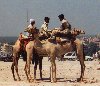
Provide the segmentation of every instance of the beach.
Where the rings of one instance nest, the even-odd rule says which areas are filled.
[[[37,69],[37,73],[36,78],[37,78],[37,82],[34,83],[34,82],[29,83],[27,80],[24,70],[25,62],[21,59],[20,58],[18,66],[19,70],[19,74],[21,78],[21,81],[14,81],[13,78],[12,74],[11,67],[12,62],[6,62],[0,61],[0,86],[100,86],[100,70],[97,68],[100,68],[100,64],[98,60],[89,61],[85,61],[85,63],[86,69],[85,67],[84,81],[82,82],[77,82],[76,79],[80,77],[80,73],[81,73],[80,69],[80,65],[79,61],[67,61],[69,60],[64,61],[60,61],[56,60],[57,72],[57,82],[55,83],[51,83],[50,80],[50,66],[51,64],[47,57],[44,57],[43,60],[43,71],[42,69],[43,80],[40,80],[39,69]],[[33,72],[34,70],[34,66],[35,65],[31,64],[31,74],[33,78],[34,76],[33,77],[34,72]]]

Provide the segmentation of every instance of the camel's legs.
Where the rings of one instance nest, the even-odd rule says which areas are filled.
[[[81,74],[79,79],[76,80],[78,81],[82,81],[83,79],[85,69],[84,58],[85,58],[84,55],[83,45],[78,39],[76,42],[77,54],[78,57],[80,62],[81,68]]]
[[[15,78],[14,71],[14,67],[15,69],[19,80],[21,80],[18,73],[18,62],[17,55],[13,57],[13,62],[11,68],[14,80],[16,81],[17,79]],[[16,57],[16,58],[15,59],[15,57]]]
[[[30,74],[30,62],[31,62],[30,58],[27,58],[27,72],[29,80],[28,79],[29,83],[32,78]]]
[[[11,68],[13,76],[13,78],[16,82],[16,80],[14,72],[14,65],[15,65],[13,61]]]
[[[39,64],[35,63],[34,68],[34,82],[36,79],[36,75],[37,65]]]
[[[18,72],[18,59],[16,59],[15,62],[15,68],[18,78],[19,82],[21,80]]]
[[[41,57],[37,57],[37,59],[35,59],[34,70],[34,80],[36,80],[36,73],[38,62],[39,64],[40,76],[41,80],[42,78],[42,58]]]
[[[33,54],[33,58],[32,62],[34,65],[34,81],[36,81],[36,73],[38,62],[38,55],[37,57],[38,54],[34,52]]]
[[[39,56],[37,52],[37,51],[34,50],[33,54],[33,58],[32,62],[34,65],[34,82],[36,79],[36,74],[37,66],[39,63],[40,76],[41,80],[42,78],[42,61],[43,57]]]
[[[85,70],[85,66],[83,61],[80,61],[81,67],[81,73],[80,80],[83,81],[84,72]]]
[[[34,67],[34,80],[36,80],[36,69]]]
[[[15,66],[15,62],[16,58],[15,59],[16,55],[15,53],[13,57],[13,62],[11,68],[13,76],[14,81],[18,81],[17,80],[15,77],[14,70]]]
[[[83,58],[79,58],[80,63],[81,67],[81,74],[79,79],[76,80],[78,81],[83,81],[83,79],[85,68],[84,60],[81,59]],[[83,57],[81,56],[77,55],[80,57]]]
[[[85,51],[81,51],[80,58],[81,71],[81,75],[80,78],[82,82],[83,80],[84,73],[85,69],[85,65],[84,63],[85,57],[83,56],[85,56],[83,52]]]
[[[43,57],[39,57],[39,65],[40,75],[41,81],[43,79],[42,76],[42,61]]]
[[[42,76],[42,69],[40,69],[40,79],[42,80],[43,79]]]
[[[27,61],[24,68],[25,73],[27,77],[27,80],[29,80],[29,78],[27,72]]]
[[[34,82],[36,79],[36,73],[38,62],[39,64],[40,76],[41,80],[42,78],[42,57],[37,57],[37,59],[35,59],[34,70]]]
[[[57,81],[56,78],[56,67],[55,58],[53,57],[51,57],[51,70],[50,68],[51,72],[50,70],[51,74],[50,78],[51,76],[51,82],[56,82]]]

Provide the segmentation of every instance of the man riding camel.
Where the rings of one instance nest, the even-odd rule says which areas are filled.
[[[21,33],[20,33],[19,37],[20,43],[21,48],[25,48],[25,47],[29,41],[34,39],[34,34],[27,32],[27,30],[31,30],[34,29],[32,30],[36,29],[35,24],[35,20],[34,19],[30,19],[30,23],[26,29],[24,30],[25,34],[25,35]]]
[[[60,31],[64,31],[66,34],[70,32],[71,28],[71,26],[67,20],[65,19],[63,14],[61,14],[58,16],[60,21],[61,21]]]
[[[61,21],[61,25],[59,31],[58,29],[58,33],[60,33],[61,38],[61,42],[71,41],[69,42],[72,44],[73,48],[72,52],[73,50],[74,52],[75,46],[73,46],[77,44],[81,42],[78,40],[76,40],[76,36],[75,38],[71,33],[72,28],[70,24],[65,18],[63,14],[61,14],[58,16],[60,21]]]
[[[35,25],[35,20],[34,19],[30,19],[30,23],[27,28],[28,29],[35,29],[36,28]],[[26,38],[30,38],[29,37],[33,35],[27,32],[26,33]]]
[[[60,28],[55,28],[56,30],[53,34],[56,38],[57,36],[59,40],[59,36],[61,40],[59,41],[63,41],[70,40],[71,39],[71,35],[70,30],[71,32],[71,27],[70,23],[66,20],[63,14],[60,14],[58,17],[61,23],[61,24]]]
[[[30,19],[30,23],[26,29],[24,31],[25,33],[25,35],[21,33],[20,34],[19,39],[27,39],[31,37],[32,35],[33,34],[26,32],[28,31],[25,31],[27,29],[35,29],[36,28],[35,25],[35,20],[34,19]]]
[[[40,34],[43,35],[47,36],[48,31],[47,33],[48,30],[48,26],[50,18],[49,17],[45,17],[44,19],[44,23],[42,25],[40,30]]]

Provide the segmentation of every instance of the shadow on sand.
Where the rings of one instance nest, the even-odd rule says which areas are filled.
[[[75,79],[69,79],[61,78],[57,78],[57,82],[77,82],[77,80]],[[44,78],[41,80],[42,79],[37,79],[37,81],[50,82],[51,82],[50,78]]]

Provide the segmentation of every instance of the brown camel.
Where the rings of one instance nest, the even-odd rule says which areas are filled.
[[[37,39],[33,39],[35,40],[31,41],[26,45],[27,59],[25,67],[25,71],[27,78],[30,82],[31,78],[30,71],[30,65],[32,58],[34,49],[37,50],[37,53],[42,55],[43,54],[47,54],[50,58],[51,62],[51,66],[50,70],[51,74],[51,82],[55,82],[57,81],[56,78],[56,65],[55,61],[56,57],[61,58],[62,58],[62,55],[68,52],[73,50],[72,46],[73,47],[70,42],[68,44],[67,42],[62,44],[62,45],[57,43],[57,44],[52,43],[48,41],[45,41],[47,42],[43,44]],[[78,39],[77,38],[74,42],[76,47],[77,56],[80,62],[81,68],[81,74],[79,79],[76,80],[79,81],[83,80],[84,70],[85,70],[84,57],[85,59],[84,55],[83,46],[82,42]],[[14,60],[14,64],[17,69],[18,67],[16,60],[15,62]],[[18,50],[17,48],[16,52]],[[17,73],[18,77],[19,77],[19,76]]]
[[[16,81],[17,79],[15,77],[14,73],[14,69],[15,69],[18,77],[18,80],[21,80],[18,73],[18,62],[19,58],[20,46],[20,41],[18,39],[13,47],[13,62],[11,68],[14,80]]]
[[[12,70],[13,77],[16,82],[17,79],[15,78],[14,70],[16,70],[17,76],[18,76],[18,80],[21,80],[18,72],[18,61],[20,56],[20,53],[23,56],[23,60],[26,61],[26,64],[27,64],[26,58],[27,54],[25,50],[24,51],[22,47],[23,44],[21,42],[23,40],[22,33],[19,36],[18,40],[15,42],[15,44],[13,45],[13,62],[11,66],[11,70]],[[39,69],[40,69],[40,77],[42,79],[42,57],[40,58],[41,57],[36,54],[36,53],[34,53],[34,56],[32,61],[33,64],[36,64],[34,66],[35,69],[37,69],[37,65],[39,64]],[[30,32],[35,32],[33,30],[32,31],[29,30]],[[25,65],[25,68],[24,69],[28,66]],[[34,38],[31,38],[32,41]],[[24,39],[24,40],[28,40],[28,39]],[[37,57],[37,59],[33,59]],[[34,36],[36,36],[35,34]],[[27,72],[25,71],[25,73]],[[29,38],[30,39],[30,38]],[[23,46],[24,47],[24,46]],[[28,78],[28,77],[27,77]]]
[[[66,53],[70,51],[72,51],[72,47],[71,43],[65,43],[61,45],[59,44],[54,44],[50,42],[47,41],[45,44],[42,44],[39,40],[35,40],[30,42],[29,42],[26,47],[27,57],[27,68],[26,69],[27,75],[29,78],[30,79],[31,79],[30,70],[30,63],[32,59],[33,51],[33,49],[36,49],[39,55],[40,54],[46,54],[50,57],[51,63],[51,82],[56,82],[56,65],[55,61],[56,57],[61,58],[63,58],[61,56]],[[83,45],[79,39],[77,39],[75,40],[76,48],[77,56],[80,62],[81,68],[81,74],[79,79],[78,80],[78,81],[83,80],[83,78],[85,67],[84,60],[85,56],[84,58],[83,47]]]
[[[34,49],[37,50],[37,53],[42,55],[43,54],[44,54],[50,57],[51,63],[51,82],[56,82],[56,65],[55,61],[56,57],[61,58],[63,57],[61,56],[68,52],[73,50],[72,46],[73,47],[74,46],[70,43],[66,43],[68,42],[62,44],[58,44],[57,42],[57,44],[49,42],[50,41],[45,41],[47,42],[42,44],[38,39],[33,40],[35,41],[31,41],[27,44],[26,48],[27,56],[27,62],[26,66],[27,64],[26,72],[29,79],[29,80],[31,79],[30,70],[30,63],[32,59],[33,51]],[[83,80],[83,78],[85,67],[84,61],[85,57],[84,55],[83,46],[82,42],[78,39],[77,39],[73,41],[75,42],[74,43],[76,48],[77,56],[80,62],[81,68],[81,74],[79,79],[76,80],[79,81]],[[81,32],[83,35],[84,31],[83,32],[78,30],[74,30],[75,32],[74,36],[78,35],[77,34],[79,35]],[[27,32],[29,31],[27,30],[26,30]]]

